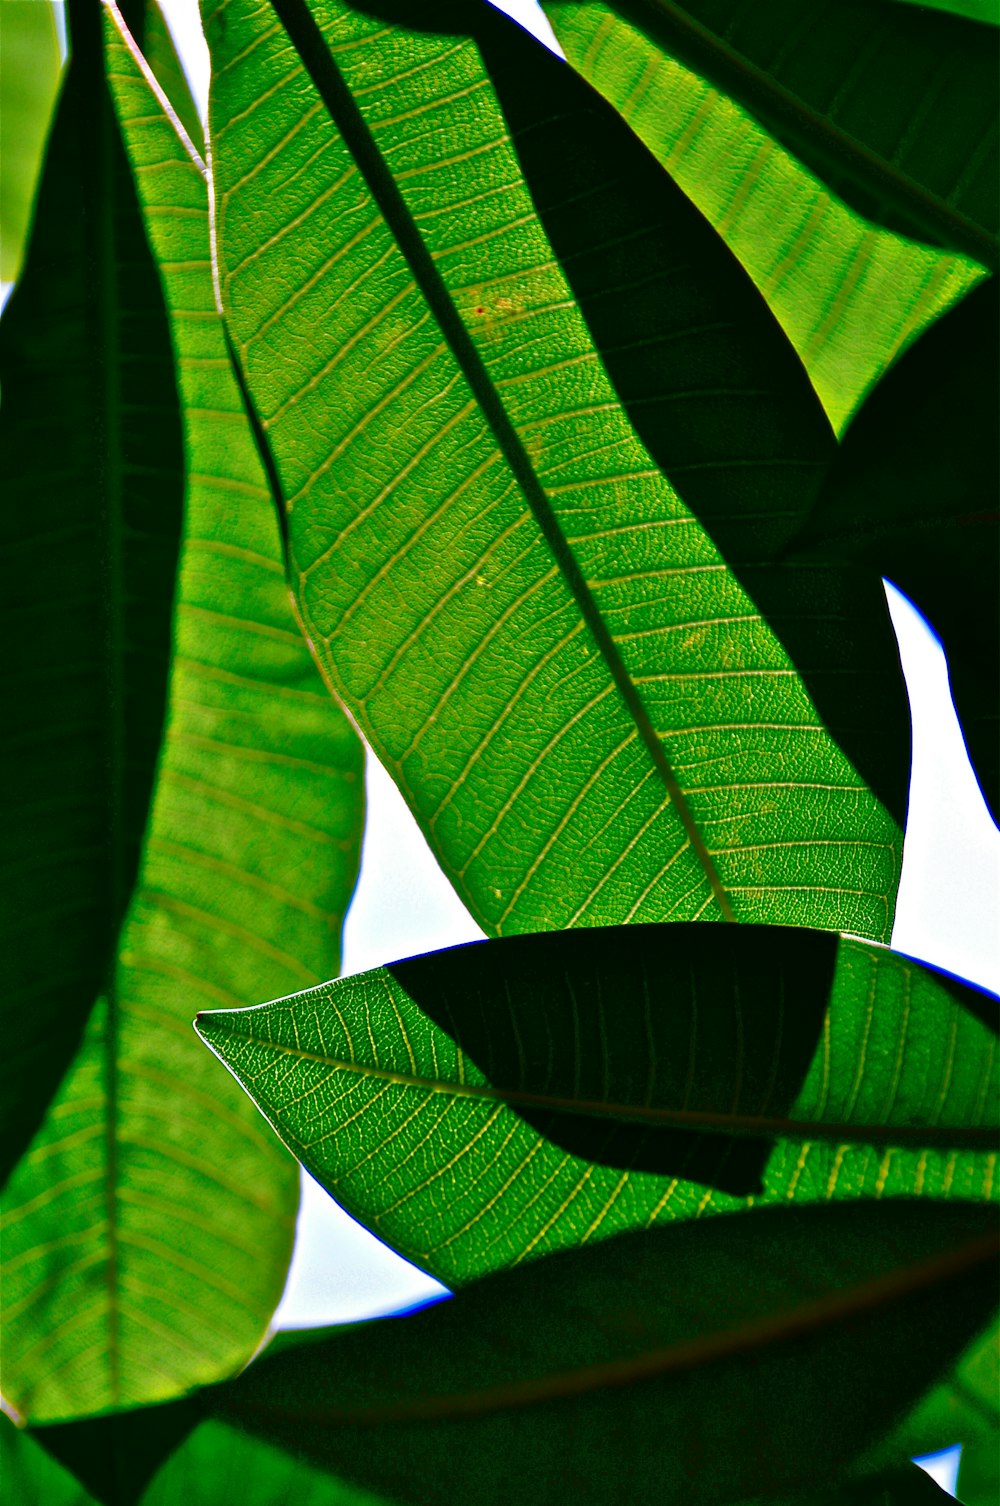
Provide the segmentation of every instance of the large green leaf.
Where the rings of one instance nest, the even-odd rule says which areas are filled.
[[[620,921],[726,915],[888,934],[898,869],[898,831],[822,724],[823,690],[832,695],[846,607],[836,572],[813,591],[801,622],[790,586],[783,605],[809,685],[708,534],[636,437],[537,214],[481,54],[473,42],[386,28],[332,0],[314,15],[296,0],[281,0],[282,26],[261,30],[257,10],[236,0],[206,13],[214,59],[213,170],[221,296],[286,496],[292,578],[306,628],[330,678],[407,797],[445,868],[485,930],[499,932]],[[807,506],[832,452],[832,437],[801,369],[745,275],[691,206],[657,173],[656,231],[666,220],[689,272],[672,280],[655,264],[679,357],[670,371],[676,482],[682,491],[700,468],[724,467],[733,510],[748,524],[738,545],[745,576]],[[877,643],[864,667],[891,758],[904,765],[904,733],[893,736],[899,669],[880,660]],[[631,136],[618,168],[635,193],[649,192],[648,160]],[[617,130],[601,101],[563,68],[565,87]],[[545,55],[507,23],[513,38],[508,67]],[[547,134],[547,160],[570,173],[564,132]],[[639,351],[631,374],[651,399],[665,368],[643,370]],[[699,346],[693,331],[714,320],[729,332]],[[697,493],[713,528],[726,524],[721,507]],[[781,611],[764,567],[762,589],[782,631]]]
[[[20,270],[45,141],[57,95],[61,66],[54,5],[44,0],[4,0],[0,8],[0,117],[4,123],[0,138],[0,280],[14,281]]]
[[[231,371],[214,300],[208,253],[207,198],[203,171],[174,132],[159,97],[121,36],[112,32],[110,54],[115,94],[172,314],[190,465],[167,731],[138,889],[117,947],[114,974],[91,1020],[84,1045],[8,1190],[4,1244],[4,1392],[21,1413],[38,1422],[166,1397],[229,1372],[254,1350],[280,1293],[291,1247],[297,1196],[296,1169],[240,1092],[222,1082],[189,1028],[193,997],[212,1005],[246,1004],[265,991],[303,987],[337,970],[340,923],[356,873],[362,794],[360,744],[320,683],[290,613],[274,507]]]
[[[901,1202],[767,1211],[631,1235],[485,1279],[455,1298],[412,1316],[340,1331],[258,1362],[215,1398],[222,1415],[325,1463],[348,1478],[420,1506],[532,1506],[568,1499],[597,1506],[682,1502],[696,1506],[829,1484],[947,1364],[989,1313],[996,1299],[996,1228],[990,1209]]]
[[[998,202],[997,114],[1000,43],[996,27],[882,0],[844,0],[804,17],[797,0],[764,0],[750,7],[728,0],[612,0],[617,12],[644,30],[666,52],[736,99],[856,208],[893,226],[964,252],[995,269],[997,262]]]
[[[909,338],[983,275],[980,268],[960,256],[938,253],[876,227],[853,214],[737,104],[679,62],[600,0],[546,0],[545,10],[571,63],[612,103],[732,247],[766,297],[801,355],[834,426],[840,429],[860,398]]]
[[[1000,373],[998,280],[992,279],[978,287],[915,342],[876,387],[850,425],[826,485],[789,551],[810,551],[813,558],[847,557],[865,561],[875,572],[889,577],[912,599],[941,635],[948,654],[953,693],[980,782],[997,818],[1000,811],[1000,634],[1000,553],[997,455],[1000,451]]]
[[[25,1147],[74,1051],[95,998],[107,982],[117,935],[134,885],[163,724],[184,481],[184,451],[167,313],[102,74],[98,12],[83,7],[48,151],[28,263],[0,324],[0,470],[4,478],[7,579],[3,610],[9,648],[4,657],[5,734],[0,762],[5,848],[0,912],[6,970],[2,1012],[4,1040],[1,1183]]]
[[[340,1202],[393,1246],[450,1285],[548,1251],[632,1228],[737,1208],[748,1194],[758,1202],[898,1193],[989,1197],[995,1168],[996,1000],[969,988],[955,999],[946,980],[902,956],[812,931],[674,924],[517,937],[430,954],[250,1010],[200,1015],[196,1027],[252,1096],[295,1154]]]

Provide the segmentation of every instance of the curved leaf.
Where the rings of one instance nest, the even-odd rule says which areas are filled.
[[[200,1014],[196,1026],[302,1162],[345,1207],[416,1263],[452,1286],[497,1267],[628,1229],[739,1207],[733,1188],[760,1201],[818,1200],[889,1192],[989,1197],[995,1164],[996,1000],[970,989],[993,1029],[952,997],[946,980],[895,953],[814,932],[671,924],[518,937],[431,954],[246,1011]]]
[[[362,793],[360,743],[319,682],[290,613],[273,504],[233,378],[214,301],[208,254],[207,197],[203,172],[176,134],[149,79],[121,35],[112,34],[109,54],[116,98],[173,316],[189,458],[187,506],[167,732],[138,889],[117,946],[112,983],[91,1020],[86,1040],[30,1150],[9,1184],[4,1229],[4,1393],[25,1417],[41,1422],[164,1398],[232,1371],[254,1351],[280,1293],[291,1248],[298,1189],[295,1168],[239,1092],[225,1090],[189,1028],[191,994],[214,1006],[247,1003],[263,989],[307,986],[338,966],[340,924],[356,873]]]
[[[912,599],[944,639],[956,703],[980,782],[996,819],[1000,819],[1000,641],[996,628],[1000,611],[1000,490],[996,457],[1000,451],[1000,376],[998,280],[980,285],[912,345],[874,389],[848,429],[827,483],[788,552],[863,560],[878,574],[888,576]]]
[[[248,3],[217,5],[206,17],[215,63],[213,169],[221,289],[237,348],[286,494],[292,580],[307,631],[328,675],[407,797],[445,868],[485,930],[502,932],[614,921],[733,915],[887,934],[898,872],[898,832],[822,725],[822,715],[765,618],[634,433],[533,207],[504,118],[474,43],[387,29],[333,1],[314,15],[296,0],[280,0],[283,27],[262,31]],[[672,374],[678,412],[693,395],[697,432],[675,467],[724,464],[740,512],[753,512],[752,471],[770,479],[783,511],[806,507],[833,442],[803,373],[744,274],[680,194],[664,209],[687,262],[710,252],[713,275],[663,283],[686,355]],[[814,588],[806,627],[817,680],[842,617],[838,592]],[[711,312],[718,273],[730,287],[719,321],[735,323],[732,340],[706,350],[704,372],[683,343]],[[765,328],[774,369],[752,369],[753,335]],[[889,707],[894,689],[874,662],[871,676]],[[743,447],[760,417],[760,450]]]
[[[566,1498],[596,1506],[684,1502],[699,1506],[817,1486],[842,1478],[850,1462],[948,1362],[996,1302],[996,1219],[981,1207],[893,1203],[773,1210],[622,1237],[592,1250],[568,1252],[478,1283],[459,1296],[415,1315],[365,1325],[260,1361],[211,1399],[224,1416],[316,1459],[352,1479],[419,1506],[537,1506]]]
[[[0,465],[5,487],[8,584],[3,607],[11,647],[3,662],[8,721],[0,768],[6,838],[0,923],[7,966],[3,1003],[5,1049],[0,1183],[22,1153],[76,1048],[95,998],[107,982],[115,940],[133,890],[162,732],[184,485],[184,452],[167,313],[102,74],[98,15],[83,8],[47,154],[27,268],[0,323]]]
[[[994,270],[997,264],[998,201],[998,36],[996,28],[960,17],[876,0],[842,0],[805,18],[796,0],[768,0],[748,8],[733,0],[613,0],[616,11],[644,30],[663,50],[736,99],[859,211],[906,232],[967,253]]]
[[[689,70],[600,0],[546,0],[545,10],[572,65],[611,102],[736,253],[766,297],[803,360],[835,428],[841,429],[856,404],[906,342],[978,280],[982,268],[962,257],[930,250],[859,219],[792,157],[740,106]]]

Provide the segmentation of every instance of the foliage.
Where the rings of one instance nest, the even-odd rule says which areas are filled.
[[[555,1502],[904,1506],[941,1497],[907,1456],[963,1440],[962,1499],[984,1506],[996,1493],[997,999],[889,949],[907,798],[907,707],[880,578],[891,575],[927,613],[948,647],[956,699],[982,789],[996,811],[996,27],[984,7],[853,0],[807,15],[787,0],[548,0],[565,63],[481,0],[205,0],[213,91],[204,135],[156,0],[68,0],[70,43],[20,278],[0,324],[0,453],[12,507],[5,794],[4,1396],[25,1428],[2,1427],[3,1466],[19,1501],[111,1506]],[[444,870],[492,940],[334,981],[363,822],[361,732],[393,774]],[[289,1265],[297,1172],[257,1109],[338,1200],[458,1295],[409,1317],[276,1339],[255,1360]],[[25,204],[51,93],[41,63],[14,152]]]

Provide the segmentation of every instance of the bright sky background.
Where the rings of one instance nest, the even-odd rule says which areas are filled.
[[[945,658],[937,639],[902,595],[888,587],[889,602],[910,695],[914,748],[909,813],[893,946],[1000,992],[1000,835],[992,822],[968,761],[949,691]],[[366,779],[368,817],[360,879],[345,927],[343,973],[356,973],[397,958],[481,938],[481,932],[443,874],[391,779],[369,752]],[[421,1304],[445,1289],[387,1248],[340,1209],[312,1179],[304,1175],[296,1251],[275,1326],[298,1327],[365,1318]],[[207,110],[209,66],[196,0],[160,0],[202,116]],[[534,0],[506,0],[502,7],[553,45],[552,33]],[[921,1461],[945,1489],[954,1491],[957,1449]]]

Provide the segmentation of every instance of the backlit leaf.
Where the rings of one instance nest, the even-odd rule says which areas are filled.
[[[829,182],[857,209],[906,232],[967,253],[994,269],[997,263],[998,196],[997,118],[1000,45],[996,28],[955,16],[878,0],[846,0],[804,16],[796,0],[763,0],[751,7],[723,0],[613,0],[617,12],[647,33],[659,46],[747,108],[821,178]]]
[[[983,1017],[952,996],[948,980],[885,950],[814,932],[672,924],[525,936],[429,954],[250,1010],[199,1015],[197,1029],[252,1096],[298,1158],[348,1210],[417,1264],[452,1286],[500,1266],[629,1229],[743,1206],[743,1201],[810,1201],[866,1195],[990,1196],[995,1165],[996,1000],[971,988],[962,995]]]
[[[665,390],[635,365],[639,388],[671,408],[677,494],[632,428],[526,189],[511,133],[475,43],[387,28],[332,0],[313,14],[298,0],[281,0],[273,28],[247,0],[210,7],[205,22],[215,61],[213,168],[222,295],[242,364],[285,490],[292,579],[306,629],[330,679],[403,791],[451,879],[486,931],[505,932],[617,921],[734,916],[888,934],[898,870],[898,830],[823,724],[852,610],[837,572],[776,586],[767,573],[769,554],[820,481],[834,442],[801,368],[739,265],[660,173],[655,213],[668,221],[685,274],[654,262],[655,295],[676,322],[655,332],[680,352]],[[860,637],[851,658],[866,654],[862,700],[879,717],[884,756],[905,768],[905,736],[895,655]],[[710,531],[727,523],[717,492],[707,531],[683,499],[686,479],[718,465],[726,471],[733,511],[748,526],[737,547],[747,588],[728,570]],[[562,85],[617,130],[599,99],[562,68]],[[504,21],[514,58],[533,66],[540,49]],[[697,359],[693,331],[713,321],[731,330]],[[564,163],[568,144],[559,132],[548,140],[549,163]]]
[[[868,223],[850,211],[734,101],[687,68],[600,0],[546,0],[545,11],[570,62],[610,101],[730,245],[766,297],[803,360],[835,428],[841,429],[855,405],[904,344],[983,275],[977,264],[960,256],[934,251]]]
[[[138,889],[118,943],[110,985],[91,1018],[85,1043],[7,1192],[3,1249],[4,1393],[29,1420],[40,1422],[169,1397],[238,1368],[256,1347],[282,1288],[292,1241],[298,1189],[296,1169],[240,1092],[224,1083],[190,1031],[191,999],[223,1008],[321,980],[338,967],[340,923],[356,873],[362,793],[360,744],[319,681],[289,609],[275,511],[230,368],[214,300],[208,256],[207,198],[203,171],[174,131],[159,98],[120,34],[112,31],[109,52],[115,95],[172,313],[190,469],[166,738]]]

